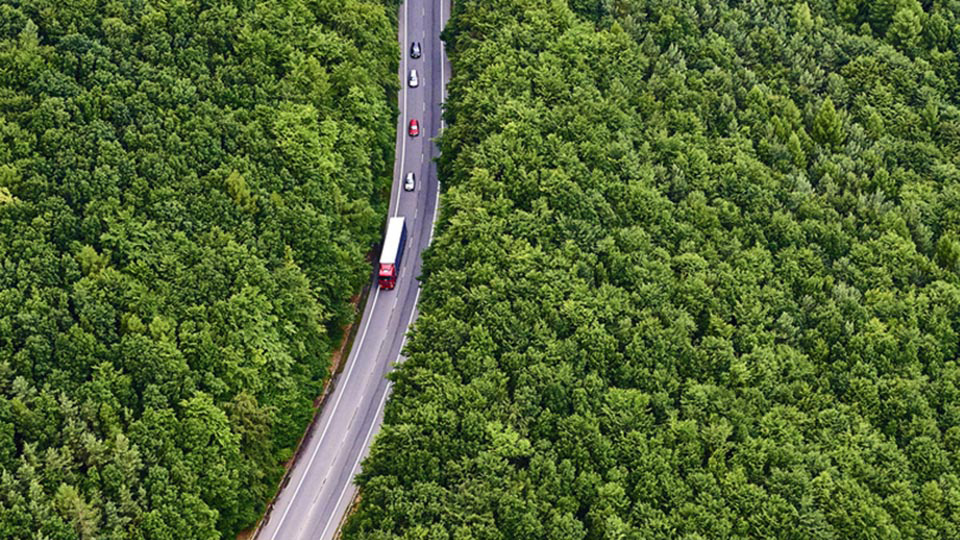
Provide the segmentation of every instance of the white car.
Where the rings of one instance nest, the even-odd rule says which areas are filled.
[[[415,178],[415,173],[411,172],[408,172],[405,178],[404,185],[404,191],[414,191],[416,179]]]
[[[410,87],[419,87],[419,80],[418,75],[416,69],[411,69],[409,75],[408,83]]]

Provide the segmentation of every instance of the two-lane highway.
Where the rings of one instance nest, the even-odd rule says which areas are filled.
[[[356,491],[353,480],[382,421],[383,410],[390,388],[386,375],[399,360],[408,327],[415,318],[419,292],[420,254],[432,238],[439,196],[434,159],[436,147],[431,140],[441,130],[441,105],[449,72],[439,35],[450,12],[450,0],[406,0],[400,8],[398,37],[402,56],[399,75],[402,83],[397,134],[397,151],[389,215],[406,217],[408,233],[396,289],[380,291],[373,283],[354,343],[346,364],[313,429],[307,436],[300,456],[257,535],[258,540],[326,540],[334,537],[342,518]],[[411,193],[403,190],[403,179],[409,171],[416,174],[416,188]],[[419,121],[421,134],[411,138],[406,131],[411,117]],[[407,82],[410,69],[417,69],[420,84],[412,89]],[[422,50],[421,58],[410,58],[411,42],[420,42]]]

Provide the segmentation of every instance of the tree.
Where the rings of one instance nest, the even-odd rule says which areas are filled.
[[[842,118],[836,109],[831,98],[827,97],[822,103],[813,123],[812,133],[815,140],[831,149],[836,149],[838,145],[842,143],[845,136]]]
[[[919,2],[912,0],[908,2],[903,2],[893,15],[892,23],[887,32],[887,36],[894,44],[899,45],[908,50],[914,49],[919,43],[919,38],[923,28],[923,9]]]
[[[959,528],[956,510],[944,503],[957,475],[956,349],[957,319],[955,141],[942,133],[952,113],[955,48],[934,50],[925,28],[889,45],[916,8],[912,2],[843,2],[836,10],[821,3],[617,2],[597,19],[583,2],[457,2],[446,36],[453,66],[439,171],[445,191],[437,233],[426,260],[419,316],[385,414],[385,423],[359,478],[362,502],[343,530],[346,538],[425,536],[510,538],[953,537]],[[930,9],[947,19],[952,11],[936,1]]]
[[[395,1],[295,2],[243,4],[224,2],[162,6],[150,2],[126,7],[101,2],[0,7],[0,66],[0,95],[4,95],[0,128],[0,536],[14,538],[227,538],[256,522],[312,412],[313,401],[328,374],[327,357],[355,308],[349,302],[369,276],[364,254],[378,234],[392,170],[394,107],[389,98],[396,89]]]

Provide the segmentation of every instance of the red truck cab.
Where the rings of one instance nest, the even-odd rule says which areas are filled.
[[[378,279],[379,288],[389,290],[395,288],[404,249],[406,235],[405,218],[401,217],[389,218],[379,264]]]

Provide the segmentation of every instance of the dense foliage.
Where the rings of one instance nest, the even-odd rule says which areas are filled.
[[[363,470],[361,506],[348,525],[349,538],[563,539],[732,538],[960,538],[960,212],[959,3],[951,0],[807,0],[614,0],[608,1],[458,0],[446,33],[453,67],[440,168],[445,187],[440,228],[426,260],[421,312],[396,382],[383,429]]]
[[[370,273],[363,256],[377,237],[392,169],[397,50],[395,39],[396,0],[155,2],[14,0],[0,3],[0,538],[70,539],[75,538],[229,538],[258,519],[307,420],[326,373],[335,330],[353,314],[348,300]]]

